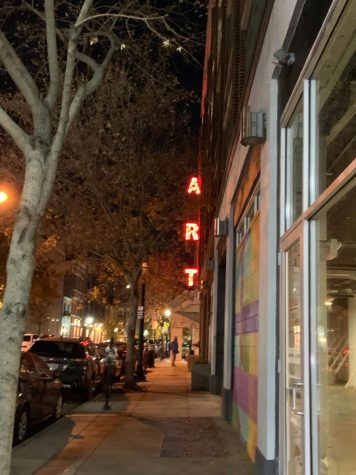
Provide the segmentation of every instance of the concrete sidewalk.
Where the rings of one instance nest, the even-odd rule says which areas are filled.
[[[14,449],[11,475],[73,475],[114,475],[180,475],[184,472],[191,475],[231,475],[235,474],[250,475],[254,473],[253,465],[249,460],[236,434],[220,417],[220,398],[205,392],[190,392],[190,376],[184,362],[173,368],[168,359],[161,362],[147,375],[147,382],[140,384],[144,391],[112,394],[111,411],[103,411],[104,399],[102,394],[79,407],[70,415],[66,416]]]

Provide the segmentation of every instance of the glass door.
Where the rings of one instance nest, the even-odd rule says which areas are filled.
[[[318,214],[312,221],[312,231],[311,240],[313,244],[312,257],[312,321],[311,332],[312,354],[312,401],[314,466],[313,475],[352,475],[356,473],[356,320],[356,216],[353,205],[356,201],[356,182],[355,180],[336,195]]]
[[[283,242],[282,256],[283,306],[284,324],[280,341],[285,342],[284,349],[284,366],[282,374],[282,385],[284,389],[283,400],[282,431],[283,457],[283,465],[282,473],[286,475],[304,475],[309,472],[309,457],[307,452],[308,442],[305,437],[308,430],[308,419],[303,415],[308,413],[308,400],[305,396],[308,392],[307,376],[308,368],[307,364],[308,340],[308,332],[303,310],[306,299],[305,284],[303,276],[303,259],[307,256],[303,255],[303,225],[301,225],[288,236]]]

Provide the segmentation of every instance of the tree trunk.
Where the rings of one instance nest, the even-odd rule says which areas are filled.
[[[42,321],[40,320],[37,327],[37,333],[39,337],[41,335]]]
[[[129,319],[127,323],[127,341],[126,362],[125,375],[126,379],[125,383],[125,387],[131,389],[137,389],[137,385],[135,379],[134,373],[135,369],[135,333],[137,316],[138,294],[138,285],[137,281],[131,285],[130,304],[130,314]]]
[[[0,475],[10,475],[10,468],[16,399],[18,388],[19,365],[25,321],[25,314],[28,304],[34,266],[37,233],[41,217],[47,205],[51,187],[49,181],[54,179],[53,170],[53,158],[39,147],[39,149],[31,149],[26,157],[27,167],[19,208],[14,226],[7,264],[7,278],[3,306],[0,316],[0,345],[2,349],[0,371]]]
[[[43,324],[43,322],[45,318],[45,313],[43,313],[41,312],[37,317],[38,324],[37,325],[37,332],[38,336],[40,336],[42,332],[41,332]]]

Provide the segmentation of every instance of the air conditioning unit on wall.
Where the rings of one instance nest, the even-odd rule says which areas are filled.
[[[265,113],[262,111],[255,112],[251,112],[249,107],[247,106],[243,109],[242,118],[242,125],[241,144],[245,146],[254,145],[262,143],[265,141]]]
[[[228,219],[221,220],[220,218],[215,218],[214,221],[214,236],[217,237],[227,236],[228,232]]]

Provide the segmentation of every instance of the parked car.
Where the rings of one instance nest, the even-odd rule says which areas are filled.
[[[43,421],[50,418],[57,419],[61,416],[63,403],[62,387],[62,383],[57,372],[52,373],[46,363],[40,357],[33,353],[27,352],[21,354],[20,370],[18,388],[18,393],[16,407],[14,431],[14,444],[22,442],[27,437],[30,427]]]
[[[37,334],[33,334],[28,333],[24,334],[21,349],[21,351],[28,351],[28,350],[37,339],[39,338]]]
[[[94,345],[89,339],[53,337],[38,340],[33,344],[29,351],[38,355],[46,362],[51,370],[55,370],[60,372],[64,388],[68,388],[82,391],[84,396],[85,400],[90,399],[93,395],[94,390],[103,383],[104,370],[100,355]]]

